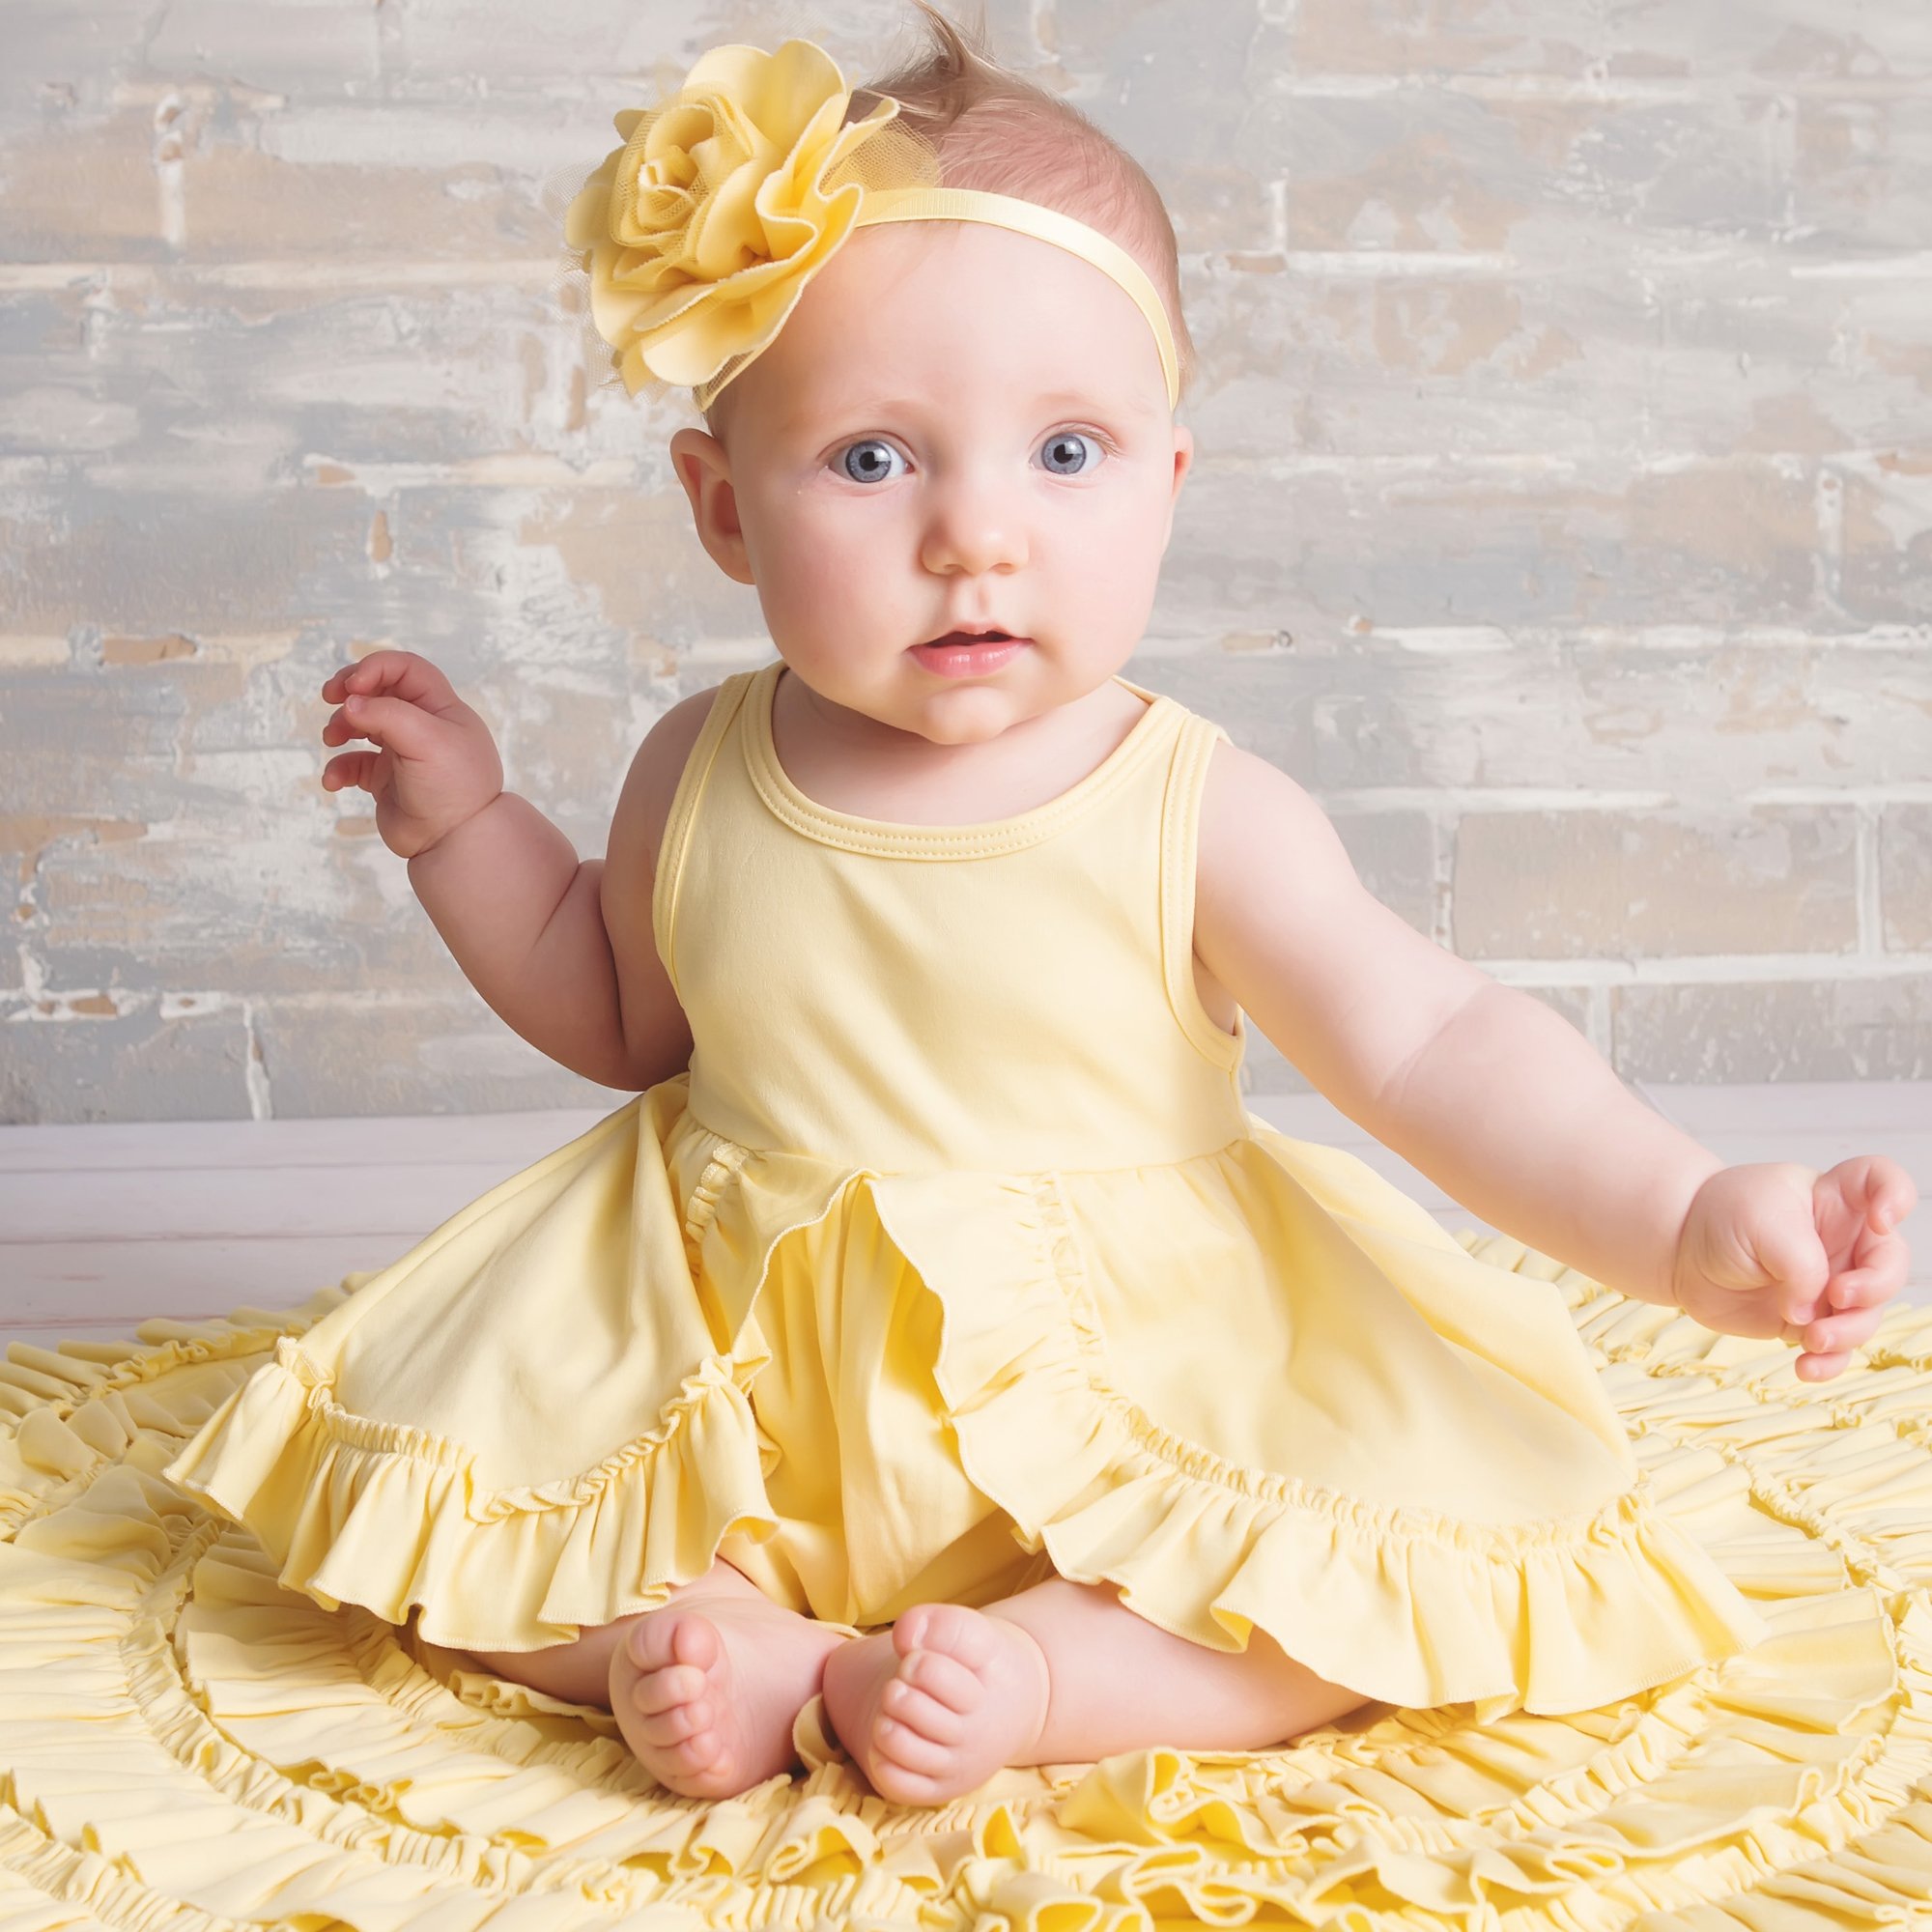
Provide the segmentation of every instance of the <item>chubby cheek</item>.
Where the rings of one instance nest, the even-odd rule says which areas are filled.
[[[880,506],[860,514],[847,506],[818,507],[800,498],[788,508],[782,535],[772,544],[768,587],[782,607],[779,616],[802,644],[846,642],[885,635],[895,637],[908,623],[916,627],[931,600],[922,596],[917,531]]]
[[[1075,588],[1082,605],[1112,619],[1113,627],[1139,635],[1156,590],[1161,561],[1165,503],[1136,499],[1122,501],[1116,514],[1095,521],[1077,545],[1069,546],[1062,568],[1079,580]]]

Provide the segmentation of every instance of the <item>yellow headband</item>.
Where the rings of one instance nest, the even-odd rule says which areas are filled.
[[[613,123],[624,141],[583,181],[564,213],[565,239],[582,267],[553,284],[587,280],[589,317],[631,394],[689,386],[701,410],[777,336],[807,284],[855,227],[913,219],[980,220],[1035,236],[1093,263],[1127,291],[1154,331],[1172,409],[1179,401],[1178,360],[1168,314],[1153,282],[1131,255],[1109,237],[1061,211],[984,190],[944,186],[936,151],[895,118],[899,102],[884,96],[861,121],[845,121],[851,96],[835,62],[814,43],[793,38],[773,53],[734,43],[705,51],[674,92],[651,108],[619,112]]]

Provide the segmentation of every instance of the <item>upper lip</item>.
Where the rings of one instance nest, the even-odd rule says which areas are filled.
[[[974,636],[983,636],[997,631],[1005,636],[1017,638],[1020,634],[1013,633],[988,620],[962,620],[949,627],[949,629],[928,641],[938,641],[946,636],[955,634]]]

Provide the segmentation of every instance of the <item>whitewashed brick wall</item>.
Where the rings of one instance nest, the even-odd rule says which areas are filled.
[[[1641,8],[1571,0],[991,0],[993,43],[1121,136],[1170,195],[1203,376],[1183,414],[1200,440],[1150,635],[1130,672],[1217,719],[1324,802],[1372,888],[1426,933],[1555,1005],[1634,1079],[1932,1076],[1932,9],[1916,0],[1700,0]],[[770,656],[755,600],[703,556],[664,447],[685,406],[643,411],[596,383],[542,300],[558,258],[537,183],[611,146],[611,115],[721,40],[821,39],[857,81],[910,43],[891,0],[705,7],[637,0],[4,0],[0,68],[0,843],[12,883],[0,974],[0,1121],[159,1120],[617,1103],[525,1047],[462,980],[356,794],[324,793],[321,679],[358,649],[389,643],[433,655],[497,729],[509,779],[595,857],[632,747],[678,696]],[[1256,1036],[1248,1071],[1256,1092],[1305,1084]]]

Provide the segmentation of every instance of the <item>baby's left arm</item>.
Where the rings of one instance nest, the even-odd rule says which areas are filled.
[[[1686,1311],[1720,1331],[1801,1341],[1811,1380],[1837,1373],[1905,1281],[1907,1253],[1896,1228],[1918,1199],[1910,1177],[1886,1157],[1859,1156],[1821,1175],[1792,1162],[1727,1166],[1636,1097],[1574,1026],[1534,997],[1502,984],[1425,937],[1364,890],[1331,824],[1309,795],[1271,763],[1217,743],[1202,805],[1195,950],[1263,1032],[1340,1109],[1490,1223],[1618,1291]]]

